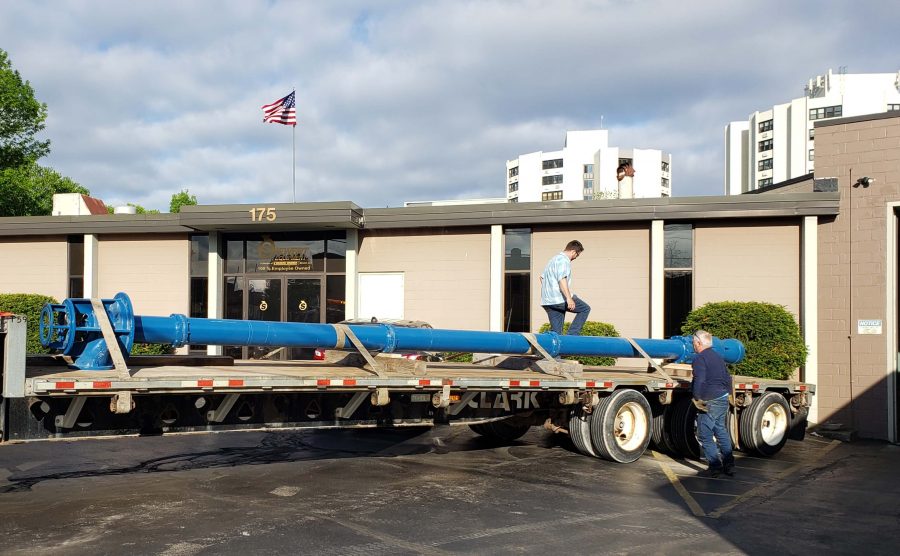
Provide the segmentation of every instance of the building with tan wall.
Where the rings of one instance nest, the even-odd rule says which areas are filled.
[[[188,207],[176,215],[115,215],[0,218],[0,257],[17,257],[46,248],[51,251],[12,272],[5,268],[0,292],[36,290],[59,297],[70,294],[108,296],[122,289],[132,295],[139,314],[186,313],[199,316],[302,322],[335,322],[345,318],[390,316],[427,321],[441,328],[535,331],[547,320],[538,298],[538,278],[547,260],[573,238],[583,242],[587,251],[574,263],[575,291],[592,306],[591,320],[613,323],[621,334],[637,337],[664,337],[680,333],[680,321],[690,309],[711,301],[754,300],[784,304],[801,324],[811,355],[798,377],[818,384],[823,396],[815,401],[811,421],[825,421],[839,414],[844,368],[828,343],[837,333],[830,324],[844,308],[831,306],[831,274],[840,285],[842,277],[827,264],[849,265],[840,256],[834,261],[823,251],[843,220],[841,192],[811,192],[764,195],[364,209],[350,203],[275,204],[265,207],[268,218],[259,218],[259,207],[242,205]],[[855,414],[860,432],[883,439],[889,434],[885,403]],[[208,351],[243,357],[259,356],[254,350],[209,345]],[[860,352],[853,364],[854,387],[862,384],[867,357]],[[871,375],[879,364],[882,378],[887,371],[887,346],[881,346],[881,358],[868,368]],[[67,260],[81,256],[81,276],[72,276]],[[861,298],[853,310],[869,319]]]

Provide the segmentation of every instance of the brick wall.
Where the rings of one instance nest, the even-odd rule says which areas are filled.
[[[900,203],[900,113],[892,117],[876,115],[866,120],[817,126],[815,138],[815,178],[836,177],[841,195],[840,213],[836,218],[819,220],[819,383],[817,392],[820,422],[840,422],[857,430],[862,437],[887,438],[887,399],[897,393],[888,391],[887,376],[895,370],[893,327],[894,309],[887,307],[889,287],[892,292],[896,284],[888,284],[889,269],[896,259],[897,253],[887,253],[887,231],[895,217],[889,213],[891,203]],[[856,332],[859,319],[880,319],[884,324],[882,335],[861,335]],[[851,186],[863,176],[874,178],[876,182],[867,188]]]

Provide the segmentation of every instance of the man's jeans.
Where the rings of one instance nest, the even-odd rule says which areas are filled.
[[[707,401],[708,412],[697,412],[697,434],[710,469],[719,469],[731,467],[734,463],[733,448],[731,438],[727,426],[727,416],[729,409],[728,395],[716,399]]]
[[[572,312],[576,314],[567,332],[568,335],[580,335],[583,326],[587,319],[590,312],[590,306],[586,303],[576,296],[572,296],[575,302],[575,308]],[[564,302],[559,304],[543,306],[548,316],[551,330],[558,334],[562,334],[565,317],[567,310],[567,304]]]

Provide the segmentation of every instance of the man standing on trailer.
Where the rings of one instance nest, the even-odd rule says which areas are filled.
[[[588,317],[590,310],[590,306],[572,293],[572,274],[571,261],[575,260],[585,249],[579,240],[573,240],[568,243],[563,251],[554,256],[547,264],[540,277],[541,285],[541,304],[547,313],[551,330],[558,334],[562,334],[566,311],[575,313],[575,317],[568,330],[567,335],[580,335],[582,328]]]
[[[733,446],[727,424],[727,415],[729,411],[729,396],[732,390],[732,378],[722,357],[712,349],[712,335],[704,330],[699,330],[693,334],[693,348],[697,354],[692,363],[693,372],[692,389],[694,405],[698,408],[697,421],[697,433],[708,464],[708,469],[700,473],[703,476],[715,478],[722,472],[729,476],[734,476],[734,465]]]

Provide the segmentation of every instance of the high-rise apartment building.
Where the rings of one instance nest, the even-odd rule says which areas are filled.
[[[645,198],[671,195],[671,155],[656,149],[627,149],[608,146],[608,130],[567,131],[564,147],[558,151],[546,152],[540,151],[521,155],[506,162],[507,190],[508,202],[521,202],[567,200],[583,200],[626,197]]]
[[[748,121],[731,122],[725,129],[726,164],[725,171],[725,194],[739,194],[808,174],[814,169],[815,122],[832,118],[858,116],[900,110],[900,73],[860,74],[835,73],[829,70],[826,74],[810,79],[805,89],[805,96],[750,114]]]

